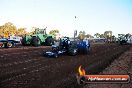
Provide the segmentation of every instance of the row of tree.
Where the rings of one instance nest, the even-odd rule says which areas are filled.
[[[101,34],[97,33],[93,35],[95,36],[89,35],[91,34],[86,34],[86,32],[84,31],[80,31],[78,37],[79,39],[88,38],[95,38],[93,37],[100,38],[107,38],[112,37],[112,31],[105,31],[104,34]]]
[[[105,31],[104,34],[101,34],[97,33],[93,35],[97,38],[109,38],[114,37],[116,36],[112,35],[112,31]],[[128,38],[132,37],[132,34],[128,33],[124,35],[126,36],[124,37]]]
[[[106,31],[102,34],[98,33],[95,33],[94,36],[90,35],[91,34],[86,34],[86,32],[84,31],[80,31],[78,37],[79,39],[90,38],[95,38],[93,37],[100,38],[104,38],[108,39],[113,40],[116,38],[112,33],[112,31]],[[132,35],[129,33],[124,35],[126,36],[124,37],[128,38],[132,37]]]
[[[35,30],[34,26],[32,29],[33,29],[31,32],[26,32],[26,28],[19,28],[17,29],[15,25],[13,23],[9,22],[5,23],[4,25],[0,26],[0,38],[2,36],[3,37],[7,37],[11,35],[15,35],[22,36],[26,34],[33,34],[34,33],[34,28]],[[89,35],[91,34],[86,34],[86,32],[84,31],[80,31],[78,35],[79,40],[80,39],[89,38],[95,38],[93,37],[99,38],[114,39],[115,37],[116,36],[112,35],[112,31],[105,31],[104,34],[101,34],[97,33],[93,35],[95,36]],[[55,37],[58,33],[59,35],[59,30],[57,29],[53,30],[52,29],[49,33],[49,34],[53,34]],[[126,33],[126,37],[128,38],[132,36],[129,32],[127,35]]]
[[[79,40],[80,39],[89,38],[93,38],[95,37],[89,34],[85,34],[87,33],[84,31],[80,31],[78,35]]]
[[[21,36],[26,34],[27,33],[25,28],[19,28],[17,29],[15,25],[14,25],[10,22],[6,23],[4,25],[0,26],[0,36],[3,37],[7,37],[13,35],[17,35]]]
[[[32,27],[31,32],[26,32],[26,28],[18,28],[17,30],[17,28],[13,23],[9,22],[5,23],[4,25],[0,26],[0,37],[6,37],[6,38],[12,35],[20,36],[24,36],[25,34],[29,34],[29,35],[34,33],[35,32],[35,28],[37,27]],[[55,29],[56,30],[52,30],[48,33],[51,34],[53,34],[55,37],[58,32],[59,34],[59,30]]]

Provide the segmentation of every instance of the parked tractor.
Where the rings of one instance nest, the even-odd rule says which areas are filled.
[[[44,56],[49,57],[55,57],[56,58],[63,54],[67,54],[73,56],[77,55],[78,53],[82,52],[86,54],[90,51],[90,42],[89,44],[88,40],[73,41],[70,41],[69,37],[65,37],[61,39],[60,40],[58,47],[57,45],[52,45],[52,50],[50,51],[44,51]]]
[[[46,31],[47,26],[45,29],[38,29],[40,28],[35,29],[35,31],[33,35],[25,35],[22,40],[22,45],[25,45],[23,46],[28,45],[37,46],[35,47],[42,45],[46,45],[50,46],[54,44],[54,36],[50,34],[47,34]]]
[[[120,45],[127,44],[127,40],[128,41],[125,34],[118,34],[118,42]]]

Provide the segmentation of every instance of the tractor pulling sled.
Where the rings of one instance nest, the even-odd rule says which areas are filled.
[[[49,57],[55,57],[56,58],[60,56],[60,55],[67,54],[71,56],[74,56],[81,52],[82,53],[88,54],[90,51],[90,44],[88,40],[73,41],[70,41],[69,37],[65,37],[61,39],[60,40],[58,45],[52,45],[52,50],[50,51],[44,51],[43,55],[44,53],[44,56]]]

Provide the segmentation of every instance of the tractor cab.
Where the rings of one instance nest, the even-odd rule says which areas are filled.
[[[54,45],[52,45],[52,50],[67,50],[70,44],[70,42],[69,37],[65,37],[63,38],[62,38],[57,42],[54,43]]]
[[[43,29],[36,28],[35,30],[35,34],[42,34],[46,35],[46,29],[47,28]]]

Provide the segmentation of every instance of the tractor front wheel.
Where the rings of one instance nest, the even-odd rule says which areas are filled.
[[[77,49],[70,49],[68,53],[69,53],[69,55],[73,56],[77,55],[78,51]]]
[[[36,37],[32,37],[32,39],[31,44],[36,47],[38,47],[40,44],[40,39],[39,38],[35,36]]]

